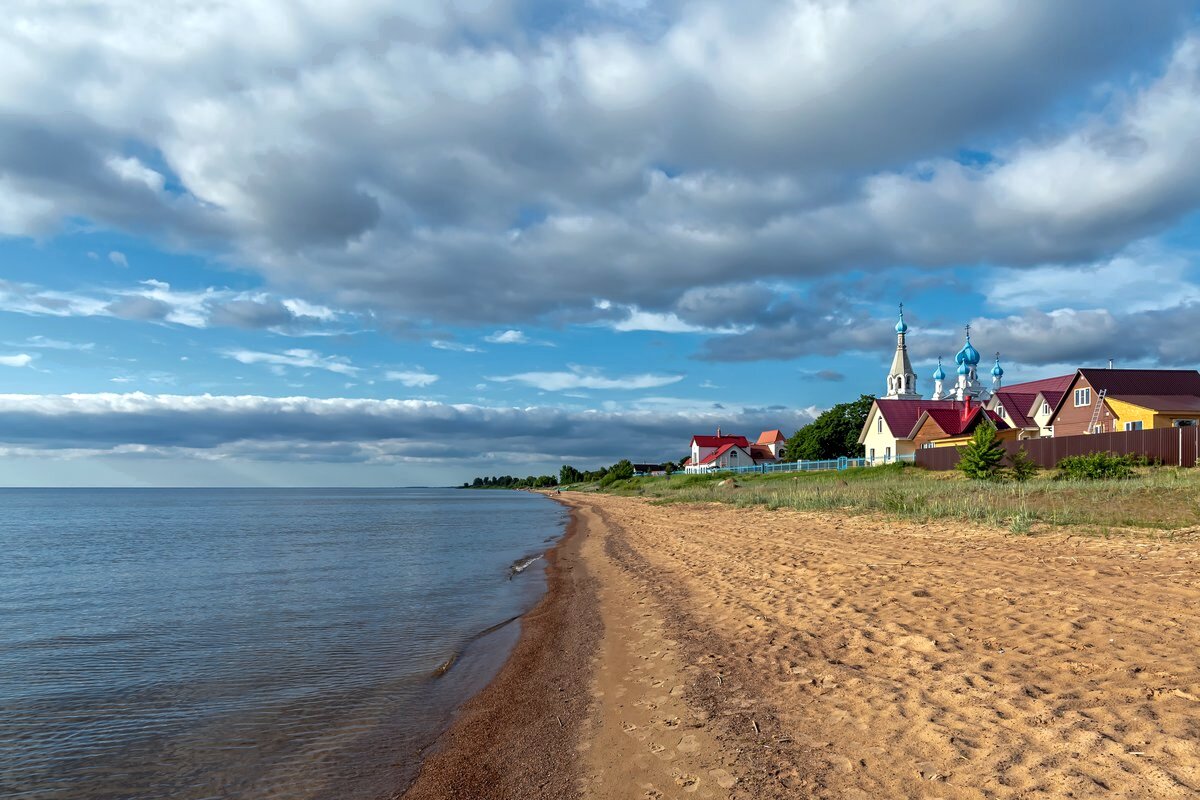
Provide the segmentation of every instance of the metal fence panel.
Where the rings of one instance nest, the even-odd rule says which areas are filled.
[[[1045,438],[1001,442],[1004,449],[1011,454],[1023,447],[1035,463],[1044,468],[1054,468],[1063,458],[1102,452],[1140,455],[1164,464],[1191,467],[1196,465],[1200,447],[1200,428],[1194,427],[1164,428],[1148,430],[1093,434],[1054,438]],[[918,449],[915,459],[916,465],[932,470],[947,470],[955,468],[959,459],[958,449],[953,447]]]

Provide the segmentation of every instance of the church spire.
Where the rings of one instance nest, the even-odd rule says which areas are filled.
[[[916,376],[907,352],[906,341],[906,335],[908,328],[903,316],[903,303],[899,307],[899,318],[895,328],[897,336],[897,345],[892,364],[887,379],[887,391],[885,397],[892,399],[920,399],[920,395],[916,391]]]

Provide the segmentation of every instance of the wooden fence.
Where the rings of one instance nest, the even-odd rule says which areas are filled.
[[[1032,439],[1002,442],[1005,450],[1011,453],[1022,447],[1040,467],[1052,468],[1064,457],[1103,452],[1142,455],[1167,465],[1195,467],[1200,449],[1200,427],[1194,427],[1164,428],[1147,430]],[[933,470],[952,470],[959,460],[958,450],[954,447],[918,449],[915,455],[915,465]]]

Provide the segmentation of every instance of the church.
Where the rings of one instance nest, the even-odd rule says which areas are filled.
[[[917,378],[907,350],[906,337],[908,330],[901,305],[895,330],[897,338],[896,349],[886,381],[886,394],[873,403],[858,441],[864,446],[867,463],[873,465],[911,458],[917,448],[960,443],[969,437],[981,422],[989,419],[1001,432],[1002,438],[1016,432],[993,407],[996,393],[1001,391],[1004,372],[997,355],[991,371],[991,388],[985,387],[977,374],[982,355],[971,343],[970,326],[966,328],[964,346],[955,356],[956,376],[950,387],[946,386],[946,374],[940,358],[933,374],[934,387],[932,399],[926,401],[917,390]]]

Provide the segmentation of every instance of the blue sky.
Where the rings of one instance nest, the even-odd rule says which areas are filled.
[[[0,469],[0,485],[386,485],[459,482],[479,474],[525,474],[632,459],[680,458],[691,432],[798,427],[831,404],[883,389],[897,302],[904,301],[913,355],[926,394],[937,355],[952,356],[969,322],[980,350],[1000,353],[1010,380],[1033,379],[1114,358],[1120,365],[1195,367],[1200,176],[1200,23],[1194,3],[1045,2],[593,2],[351,3],[139,3],[110,1],[82,6],[16,2],[0,41]]]

